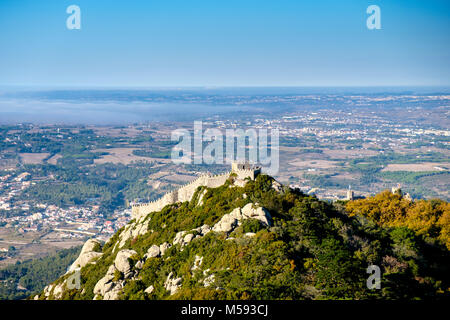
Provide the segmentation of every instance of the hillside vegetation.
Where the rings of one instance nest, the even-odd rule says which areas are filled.
[[[413,231],[424,240],[430,242],[444,245],[450,250],[450,203],[438,199],[428,200],[409,201],[397,193],[392,193],[387,190],[370,198],[347,202],[346,208],[351,216],[360,215],[366,217],[375,222],[379,225],[387,228],[394,227],[405,227]]]
[[[69,273],[45,288],[35,299],[282,299],[435,299],[449,296],[449,251],[445,246],[448,233],[448,203],[442,202],[430,204],[433,209],[427,215],[434,216],[434,226],[420,228],[413,221],[415,216],[422,218],[421,210],[428,207],[427,203],[405,204],[401,198],[382,202],[388,194],[382,194],[379,205],[372,198],[362,202],[355,201],[339,207],[277,184],[270,176],[260,175],[253,181],[248,181],[244,187],[235,186],[232,177],[222,186],[214,189],[199,187],[191,201],[168,206],[137,221],[132,221],[112,237],[106,244],[98,245],[94,240],[85,245],[78,261],[89,254],[93,257],[89,263],[80,263],[80,289],[69,289],[67,285],[73,273]],[[367,288],[366,281],[369,276],[366,271],[369,265],[380,266],[382,274],[380,290]],[[397,223],[390,215],[397,217],[399,211],[407,222]],[[381,209],[379,213],[375,212],[378,205]],[[88,252],[88,247],[96,248]]]
[[[64,249],[51,256],[33,260],[18,262],[14,265],[8,266],[0,270],[0,300],[8,300],[25,299],[31,295],[41,291],[50,282],[55,281],[59,277],[65,273],[68,267],[76,258],[80,251],[80,247],[74,247],[69,249]]]

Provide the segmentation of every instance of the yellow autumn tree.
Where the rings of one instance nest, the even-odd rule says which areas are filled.
[[[403,226],[415,231],[417,235],[436,239],[443,244],[450,250],[450,204],[442,200],[432,199],[434,200],[420,200],[413,202],[406,199],[398,194],[394,194],[388,190],[386,190],[374,196],[364,199],[349,201],[346,205],[346,210],[350,216],[361,215],[375,222],[381,226],[390,227],[399,227]]]
[[[386,190],[374,196],[364,199],[349,201],[346,206],[347,211],[351,216],[358,215],[364,216],[382,225],[388,224],[392,224],[395,220],[404,218],[410,205],[410,202],[404,199],[398,194],[394,194],[387,190]]]
[[[441,242],[446,244],[447,249],[450,250],[450,204],[446,202],[442,204],[441,203],[441,207],[443,212],[437,223],[437,226],[441,229],[440,234],[438,238]]]

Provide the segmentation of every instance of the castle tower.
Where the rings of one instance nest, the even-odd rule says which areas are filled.
[[[236,162],[232,162],[232,168],[231,172],[237,174],[238,178],[243,180],[248,177],[250,177],[253,181],[261,172],[261,167],[257,166],[247,163]]]
[[[413,201],[413,200],[412,196],[408,193],[405,193],[404,198],[405,199],[411,202]]]
[[[397,184],[397,187],[393,187],[391,188],[391,192],[394,194],[399,194],[397,195],[403,196],[402,190],[401,189],[401,185],[399,184]]]
[[[237,162],[232,162],[232,170],[230,171],[235,172],[237,172],[239,169],[239,163]]]
[[[353,200],[354,198],[354,194],[353,190],[349,190],[351,189],[347,190],[347,193],[346,200]]]

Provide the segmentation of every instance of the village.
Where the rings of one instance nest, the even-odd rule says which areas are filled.
[[[32,185],[36,183],[28,172],[15,175],[15,170],[10,169],[8,174],[0,177],[0,188],[3,192],[0,196],[0,211],[4,214],[0,215],[0,224],[3,233],[9,229],[18,238],[23,237],[30,239],[56,243],[57,246],[65,242],[70,243],[82,243],[86,238],[95,236],[100,239],[106,240],[120,228],[129,222],[131,214],[131,209],[115,210],[107,219],[98,213],[99,205],[85,206],[72,206],[65,208],[43,202],[39,203],[23,200],[19,202],[11,202],[11,200]],[[0,236],[0,258],[11,250],[17,255],[16,246],[26,245],[28,241],[10,241]],[[21,214],[8,215],[8,212],[16,212]]]

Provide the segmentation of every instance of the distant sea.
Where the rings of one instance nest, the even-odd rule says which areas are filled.
[[[16,99],[12,100],[4,100],[0,99],[0,124],[26,123],[45,124],[99,124],[97,125],[139,123],[149,121],[191,121],[220,113],[237,111],[237,106],[223,107],[212,107],[208,105],[196,104],[173,103],[107,102],[65,102],[57,101],[21,100]]]
[[[65,89],[0,87],[0,124],[30,123],[43,124],[97,124],[101,125],[138,123],[150,121],[190,121],[216,115],[242,115],[246,113],[267,112],[281,112],[300,105],[322,107],[327,105],[318,103],[321,99],[311,98],[311,95],[323,95],[329,97],[344,95],[348,96],[355,95],[377,96],[398,95],[421,95],[450,94],[450,88],[426,87],[332,87],[324,88],[314,87],[238,88],[151,88],[147,89],[137,88],[118,89],[102,88],[89,88]],[[298,98],[293,104],[290,100],[293,96]]]

